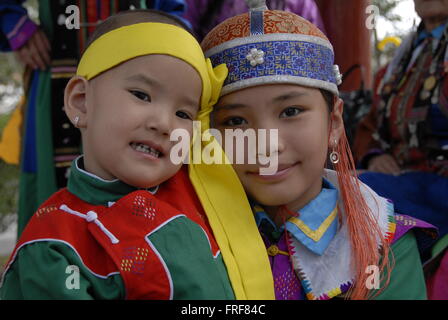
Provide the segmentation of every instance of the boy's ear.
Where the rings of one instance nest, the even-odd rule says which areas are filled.
[[[68,117],[75,127],[80,128],[86,128],[87,124],[87,111],[86,100],[87,91],[89,84],[88,80],[82,77],[78,76],[73,76],[69,81],[66,86],[64,94],[64,109]]]
[[[343,100],[338,97],[335,97],[334,106],[330,116],[331,118],[330,146],[331,145],[336,141],[339,141],[344,130],[343,115]]]

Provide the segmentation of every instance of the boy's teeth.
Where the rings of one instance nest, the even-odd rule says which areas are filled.
[[[150,154],[155,157],[159,157],[160,156],[160,152],[146,145],[139,143],[132,143],[132,147],[137,151],[145,153]]]

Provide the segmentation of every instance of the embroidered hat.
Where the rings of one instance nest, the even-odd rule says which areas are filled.
[[[268,10],[264,0],[246,1],[250,8],[250,12],[227,19],[210,31],[201,44],[206,56],[211,59],[213,66],[225,63],[230,71],[221,92],[221,96],[245,88],[265,84],[288,83],[324,89],[338,95],[338,85],[343,81],[338,66],[334,64],[334,50],[328,38],[314,25],[305,19],[291,12]]]

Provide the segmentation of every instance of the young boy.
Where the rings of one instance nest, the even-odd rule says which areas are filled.
[[[69,118],[81,132],[84,154],[73,162],[68,187],[57,192],[40,207],[20,238],[3,275],[0,299],[231,299],[235,297],[220,252],[185,169],[170,160],[170,151],[175,142],[170,141],[170,132],[181,127],[192,134],[192,123],[201,109],[208,107],[226,75],[225,68],[215,74],[205,59],[198,43],[176,18],[154,11],[130,11],[110,18],[99,26],[81,60],[76,75],[68,83],[65,92],[65,110]]]

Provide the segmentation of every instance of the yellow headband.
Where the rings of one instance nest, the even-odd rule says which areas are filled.
[[[150,23],[140,23],[119,28],[111,31],[101,36],[91,44],[83,55],[79,63],[77,71],[77,75],[82,76],[88,80],[92,79],[98,75],[124,62],[137,57],[152,54],[160,54],[169,55],[180,59],[191,65],[198,73],[202,80],[203,87],[201,101],[201,113],[205,111],[215,103],[219,95],[222,83],[227,75],[227,69],[224,64],[213,69],[209,59],[205,59],[203,52],[199,44],[191,34],[182,28],[172,25],[161,23]]]
[[[219,164],[211,165],[190,163],[189,168],[189,173],[191,181],[208,217],[209,222],[219,246],[237,299],[274,299],[273,281],[267,254],[254,220],[252,213],[243,189],[231,165],[227,164]],[[201,77],[203,85],[201,101],[201,109],[197,117],[201,122],[203,132],[209,128],[209,114],[219,97],[220,91],[228,72],[227,67],[223,64],[213,68],[210,60],[205,58],[200,46],[193,36],[184,29],[171,25],[159,23],[141,23],[119,28],[105,34],[92,43],[82,57],[76,74],[89,80],[102,73],[126,61],[140,56],[152,54],[161,54],[168,55],[181,59],[195,68]]]

